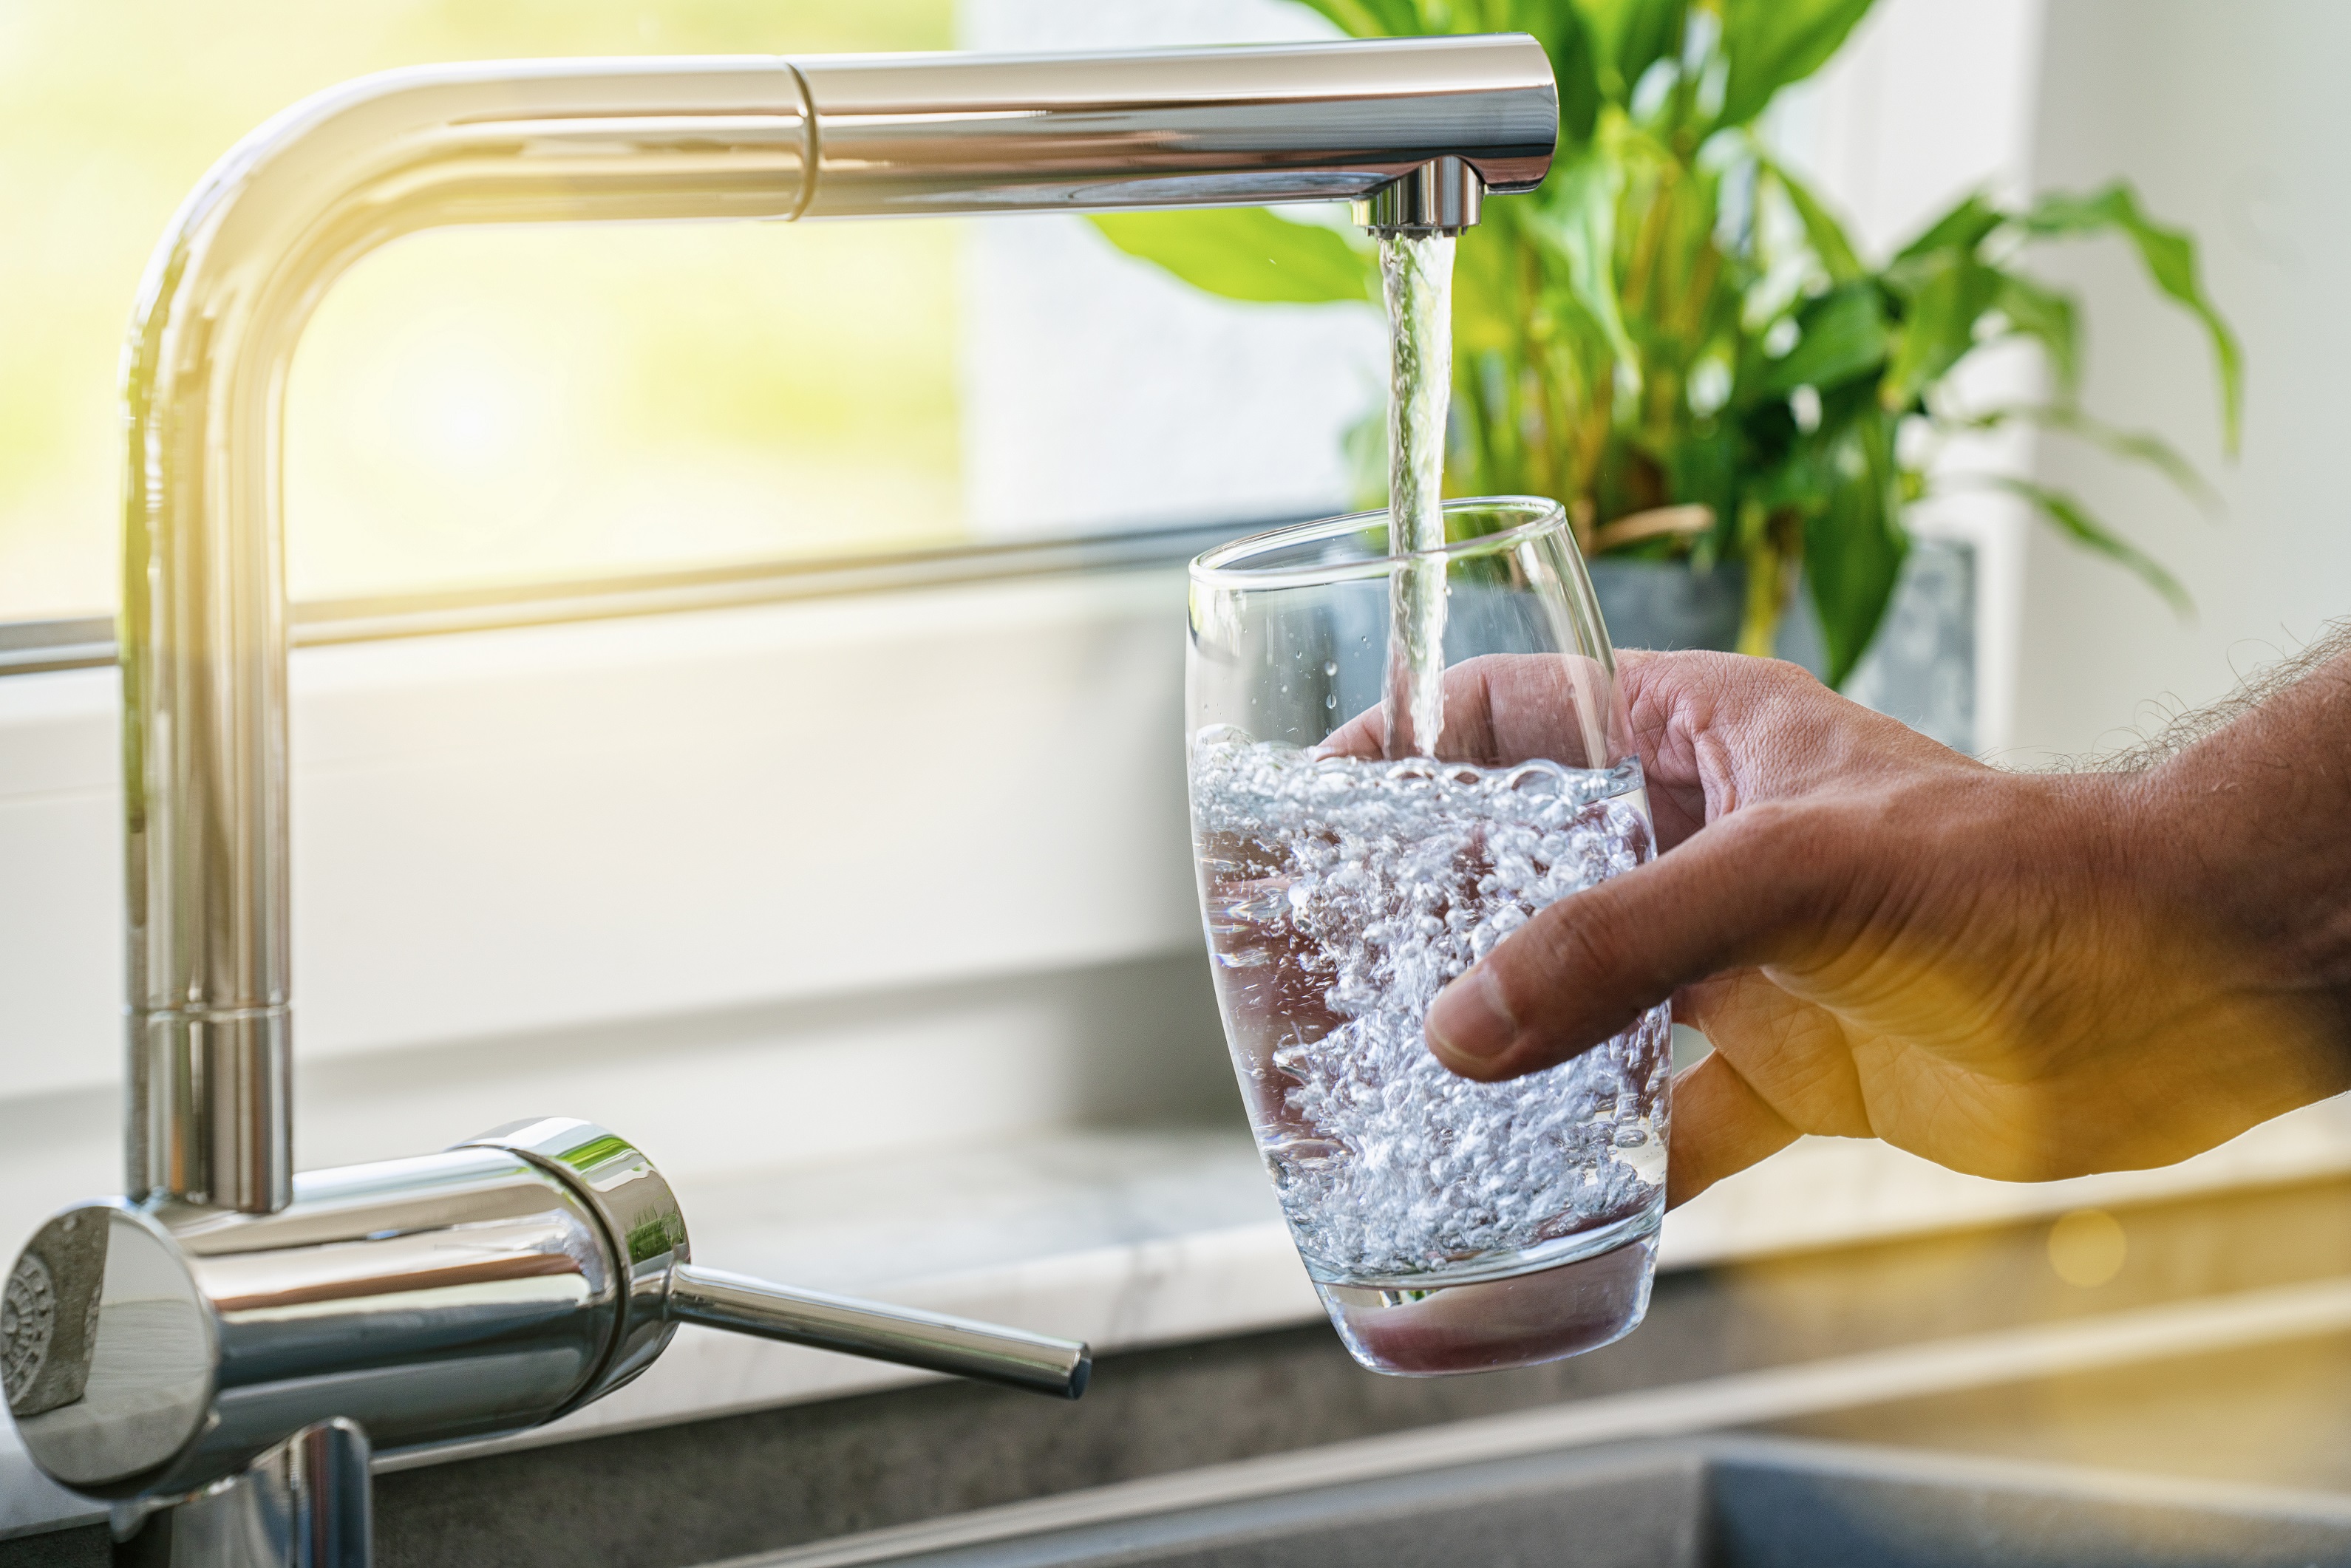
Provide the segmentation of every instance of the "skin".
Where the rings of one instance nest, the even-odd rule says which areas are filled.
[[[1551,905],[1439,996],[1426,1020],[1429,1046],[1453,1071],[1491,1082],[1550,1067],[1599,1043],[1666,998],[1716,1047],[1674,1084],[1669,1197],[1677,1204],[1807,1134],[1878,1137],[1952,1168],[2003,1179],[2039,1180],[2178,1161],[2285,1111],[2351,1088],[2351,643],[2340,639],[2202,727],[2210,732],[2115,770],[2023,775],[1982,765],[1833,694],[1796,666],[1727,654],[1626,653],[1619,672],[1624,716],[1645,766],[1662,853],[1649,864]],[[1480,660],[1448,674],[1446,741],[1504,761],[1591,732],[1550,661]],[[1328,749],[1377,753],[1368,715]]]

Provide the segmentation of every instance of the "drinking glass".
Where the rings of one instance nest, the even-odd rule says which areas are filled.
[[[1231,1053],[1259,1145],[1301,1258],[1340,1335],[1360,1364],[1381,1372],[1425,1376],[1530,1364],[1589,1351],[1631,1332],[1646,1310],[1665,1192],[1670,1035],[1667,1006],[1564,1065],[1492,1085],[1453,1076],[1425,1048],[1423,1019],[1437,991],[1549,904],[1650,859],[1652,822],[1604,626],[1562,508],[1549,500],[1510,497],[1448,502],[1444,550],[1392,555],[1384,511],[1286,527],[1209,550],[1191,564],[1186,724],[1196,857],[1213,969]],[[1443,711],[1432,756],[1413,743],[1429,709],[1409,701],[1409,650],[1441,646]]]

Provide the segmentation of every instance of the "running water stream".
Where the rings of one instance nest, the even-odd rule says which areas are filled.
[[[1386,232],[1378,243],[1392,351],[1389,436],[1391,551],[1414,557],[1391,576],[1391,653],[1383,705],[1388,758],[1435,754],[1443,727],[1443,640],[1447,611],[1441,485],[1452,372],[1450,303],[1455,240],[1448,233]]]

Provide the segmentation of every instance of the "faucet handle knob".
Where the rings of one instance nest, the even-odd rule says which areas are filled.
[[[607,1231],[622,1286],[619,1339],[603,1369],[569,1406],[575,1408],[634,1377],[661,1353],[675,1323],[687,1322],[1075,1399],[1086,1386],[1092,1360],[1086,1344],[939,1314],[791,1288],[692,1264],[684,1218],[670,1186],[642,1151],[601,1125],[569,1118],[543,1118],[513,1123],[468,1142],[517,1154],[559,1179],[593,1209]]]
[[[678,1262],[670,1270],[665,1311],[669,1320],[893,1363],[1075,1400],[1083,1393],[1091,1373],[1091,1350],[1080,1343],[899,1306],[872,1302],[775,1284],[720,1270]]]

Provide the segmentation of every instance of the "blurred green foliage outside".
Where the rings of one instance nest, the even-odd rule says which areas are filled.
[[[288,403],[287,499],[291,584],[297,598],[335,598],[952,540],[962,534],[956,408],[954,225],[925,224],[476,229],[421,235],[366,260],[328,297],[298,356]],[[141,268],[175,206],[218,155],[266,116],[307,94],[369,70],[439,60],[545,56],[939,48],[952,45],[953,0],[0,0],[0,620],[106,611],[114,604],[120,477],[117,356]]]

